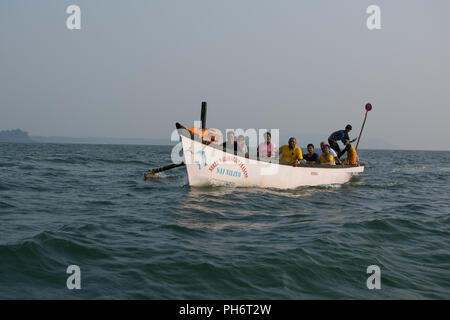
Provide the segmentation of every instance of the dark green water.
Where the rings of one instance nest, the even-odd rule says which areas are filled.
[[[367,165],[365,173],[340,186],[308,187],[287,191],[229,187],[201,188],[188,187],[185,171],[180,167],[152,181],[143,181],[143,172],[152,167],[170,163],[170,147],[105,145],[25,144],[0,144],[0,299],[317,299],[450,299],[450,152],[374,151],[360,151],[360,157]],[[81,268],[81,290],[68,290],[66,268],[73,263]],[[381,290],[368,290],[366,268],[377,264],[381,270]]]

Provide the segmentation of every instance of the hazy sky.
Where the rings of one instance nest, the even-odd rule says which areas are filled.
[[[0,8],[0,129],[22,128],[32,135],[53,136],[78,136],[138,138],[169,138],[176,121],[187,125],[199,118],[201,100],[208,100],[208,126],[219,128],[280,128],[282,136],[296,136],[303,147],[308,142],[301,138],[317,135],[326,139],[330,133],[350,123],[354,126],[353,137],[359,133],[366,101],[373,103],[360,147],[398,147],[404,149],[450,149],[450,40],[450,0],[421,1],[309,0],[193,0],[113,1],[109,0],[69,1],[1,0]],[[66,26],[66,9],[71,3],[81,7],[81,30],[68,30]],[[368,30],[366,8],[373,3],[381,8],[381,30]]]

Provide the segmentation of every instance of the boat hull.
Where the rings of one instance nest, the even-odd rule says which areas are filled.
[[[225,152],[219,147],[211,145],[206,145],[186,135],[180,134],[181,138],[189,185],[194,186],[221,185],[254,186],[267,188],[288,189],[296,188],[302,186],[312,186],[334,184],[342,184],[348,182],[353,175],[364,171],[364,166],[347,166],[343,167],[339,166],[328,167],[322,166],[305,166],[295,167],[291,165],[286,165],[251,159]]]

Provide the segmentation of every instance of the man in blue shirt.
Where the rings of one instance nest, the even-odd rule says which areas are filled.
[[[352,127],[349,123],[345,128],[345,130],[339,130],[334,132],[329,136],[328,140],[330,147],[336,151],[337,153],[338,158],[339,158],[348,150],[349,146],[349,144],[342,152],[337,142],[339,139],[345,146],[345,140],[350,140],[348,133],[352,130]],[[352,142],[356,141],[357,137],[351,141]]]
[[[307,148],[308,152],[308,153],[303,156],[303,159],[307,161],[305,162],[308,164],[318,164],[319,162],[318,155],[319,154],[315,153],[315,149],[313,144],[308,144]]]

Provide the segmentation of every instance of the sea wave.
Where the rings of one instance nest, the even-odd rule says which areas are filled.
[[[450,152],[437,153],[431,158],[426,154],[397,151],[361,151],[361,158],[367,159],[366,171],[343,185],[305,187],[289,190],[229,186],[188,187],[185,169],[181,168],[159,174],[157,178],[145,181],[143,175],[148,169],[170,162],[170,147],[143,146],[71,145],[45,144],[21,146],[0,145],[0,216],[0,274],[0,298],[15,299],[70,299],[74,297],[85,299],[268,299],[405,299],[450,298],[449,248],[450,224],[448,195],[450,191],[448,168]],[[80,265],[83,291],[66,290],[67,265]],[[381,267],[382,290],[366,290],[367,267],[374,264]]]

